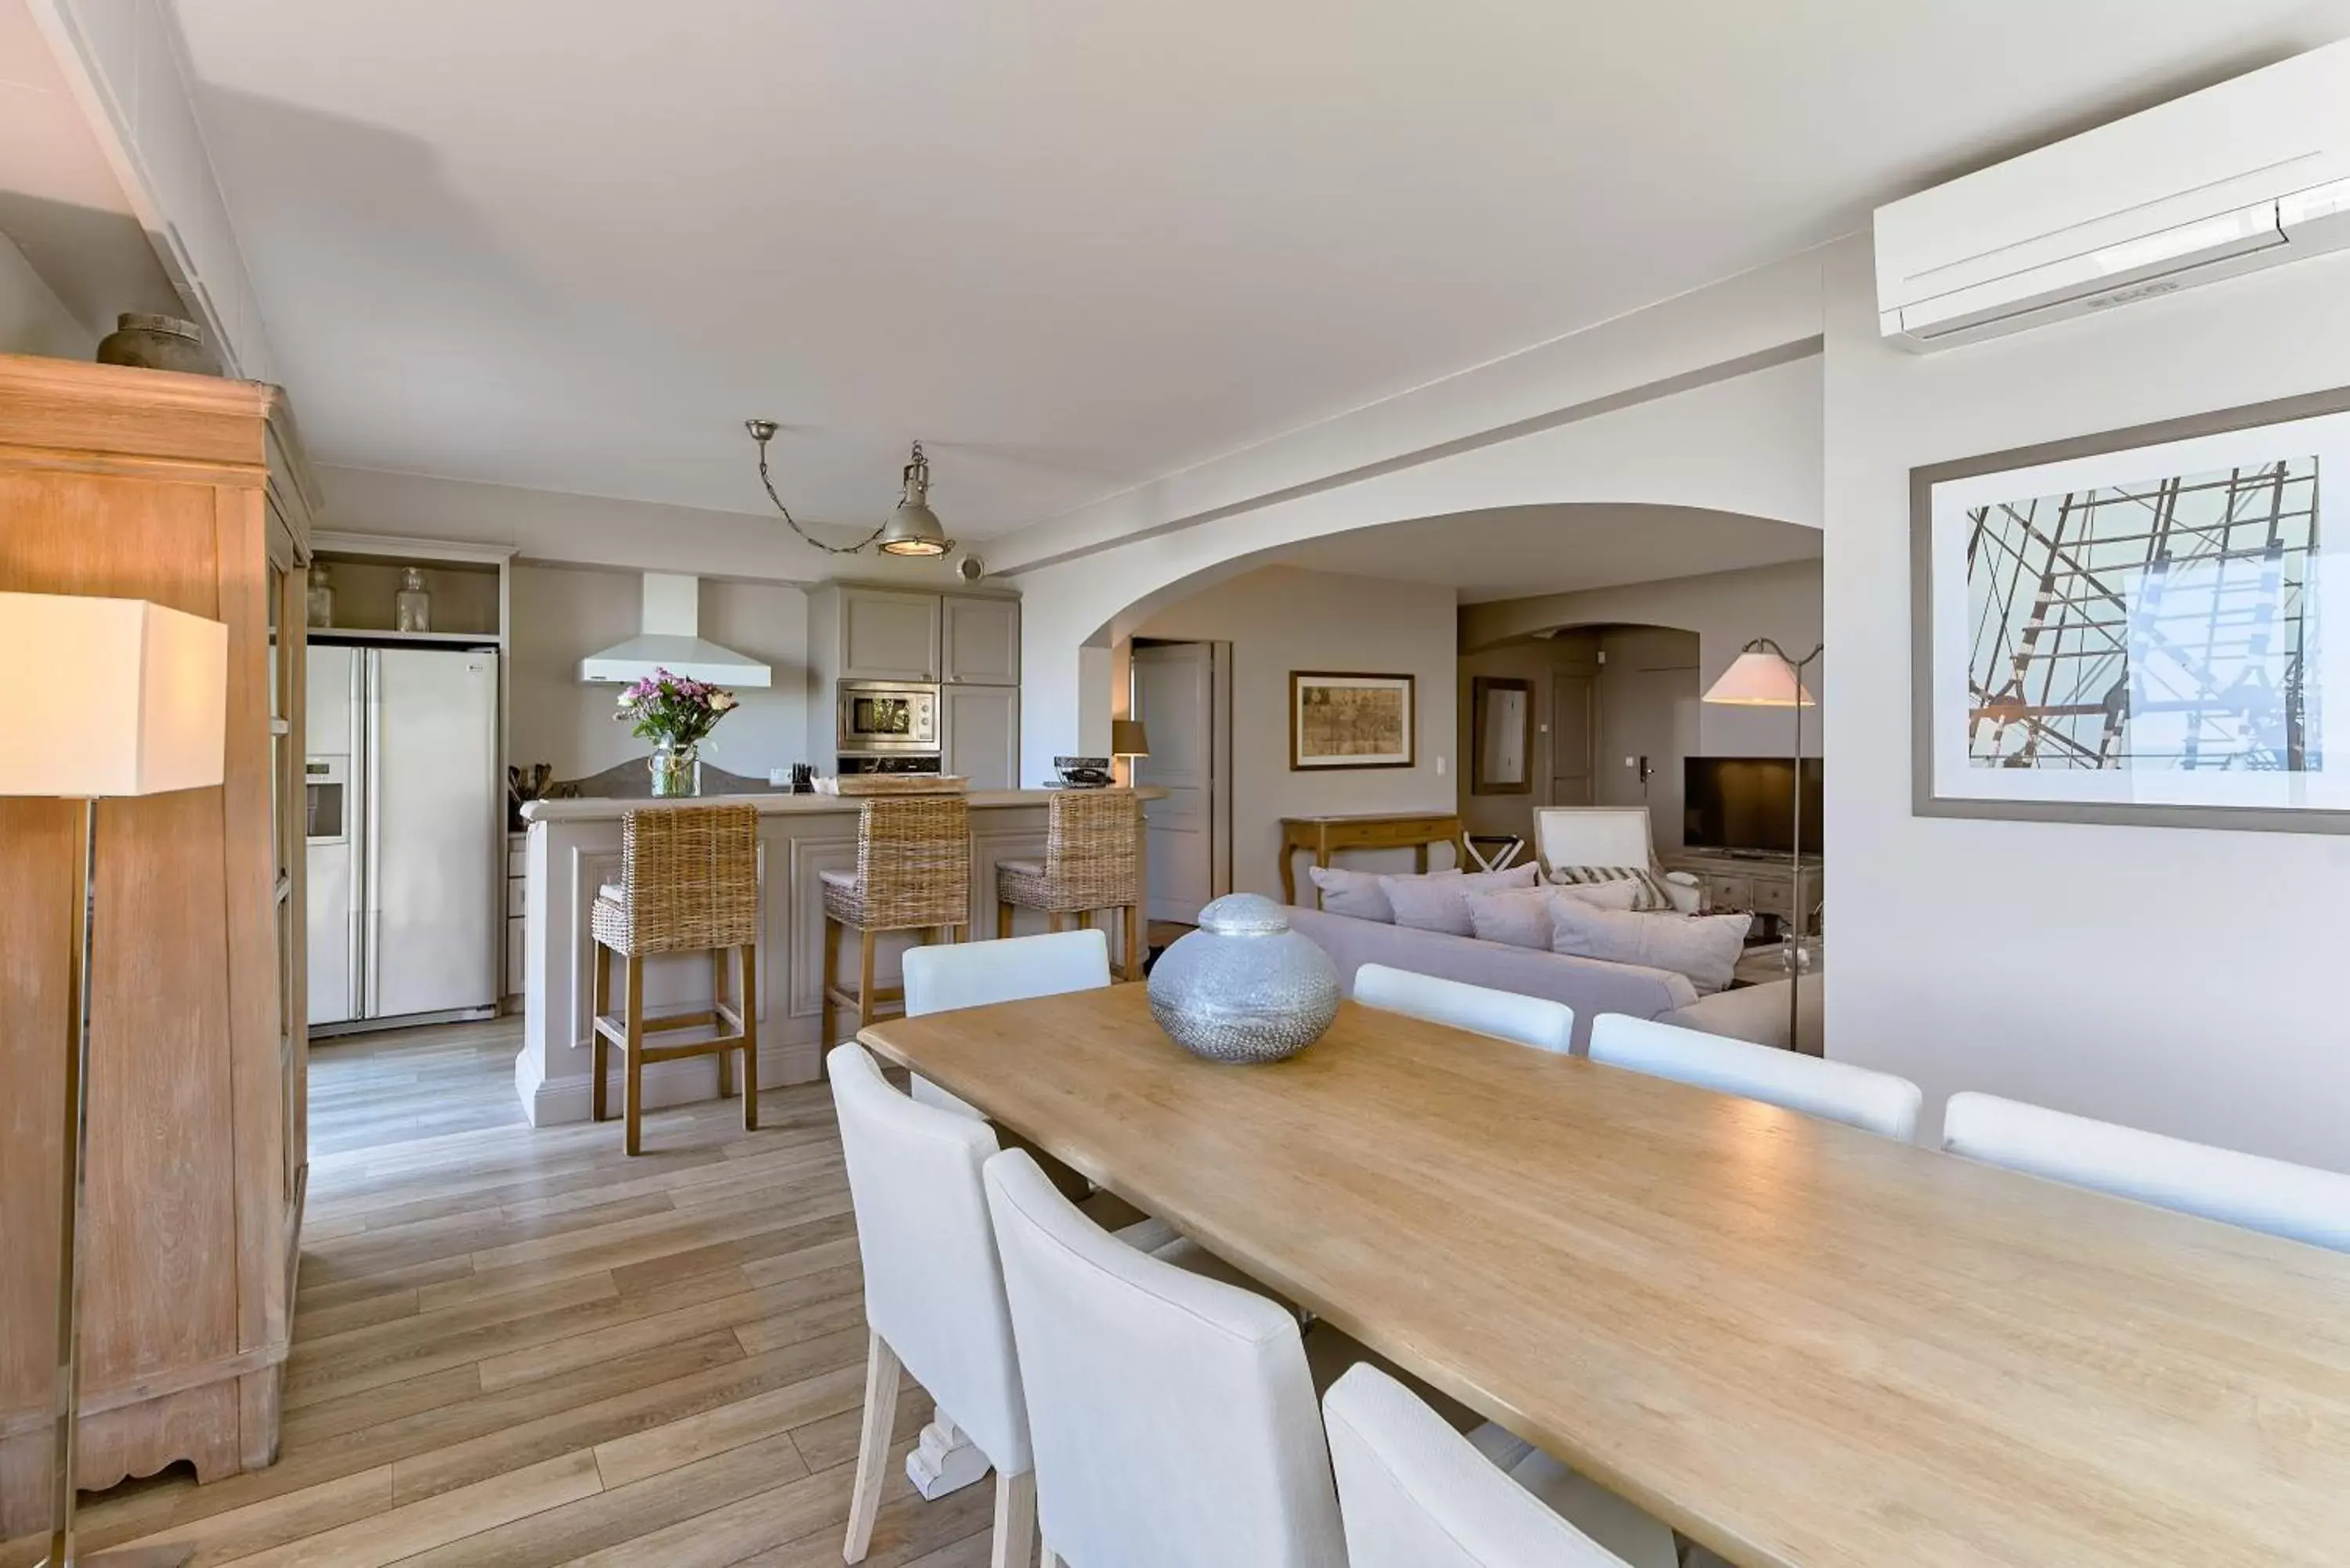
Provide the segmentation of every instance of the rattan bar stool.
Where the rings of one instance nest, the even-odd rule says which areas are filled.
[[[1062,930],[1064,918],[1073,916],[1079,929],[1087,927],[1096,912],[1119,909],[1125,914],[1121,980],[1139,980],[1143,934],[1139,868],[1142,819],[1133,789],[1122,788],[1055,791],[1049,799],[1046,851],[1044,860],[1002,860],[997,867],[998,938],[1011,937],[1014,909],[1024,908],[1045,911],[1048,931]]]
[[[607,1044],[619,1046],[625,1057],[625,1150],[630,1157],[639,1153],[644,1064],[707,1055],[718,1057],[720,1095],[730,1095],[729,1057],[740,1051],[743,1127],[757,1127],[756,954],[758,920],[757,814],[752,806],[639,809],[623,815],[621,880],[599,888],[590,918],[593,938],[592,1116],[599,1122],[607,1116]],[[703,950],[711,954],[712,1004],[711,1011],[647,1021],[643,1009],[643,960],[649,955]],[[648,1045],[648,1034],[704,1026],[733,1030],[711,1039],[673,1045]],[[626,960],[624,1016],[611,1017],[611,960],[616,952]],[[736,1003],[725,1001],[728,952],[736,953],[740,968]]]
[[[877,938],[882,931],[936,929],[943,941],[955,941],[971,920],[970,866],[972,851],[967,802],[960,793],[870,798],[859,815],[856,871],[821,871],[824,912],[822,1049],[827,1053],[838,1043],[837,1009],[855,1007],[859,1030],[883,1015],[903,1012],[903,986],[877,987],[875,977]],[[850,992],[838,979],[842,934],[849,929],[859,933],[860,953],[857,990]]]

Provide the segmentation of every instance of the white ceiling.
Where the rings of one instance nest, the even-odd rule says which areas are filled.
[[[1268,560],[1313,569],[1452,587],[1463,604],[1608,587],[1821,557],[1823,535],[1816,528],[1741,514],[1672,505],[1568,504],[1500,508],[1414,520],[1312,541],[1280,552]]]
[[[2350,0],[1683,0],[1635,5],[1590,0],[499,0],[320,5],[313,0],[178,0],[214,159],[279,356],[321,461],[742,511],[764,509],[741,420],[777,418],[785,494],[813,519],[878,522],[911,436],[931,444],[939,511],[973,538],[1040,518],[1858,228],[1880,199],[2350,31]]]

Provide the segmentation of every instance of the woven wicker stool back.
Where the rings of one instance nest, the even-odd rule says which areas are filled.
[[[1054,792],[1049,800],[1045,877],[1052,905],[1067,909],[1097,909],[1129,905],[1137,899],[1139,815],[1132,789],[1108,789]]]
[[[751,805],[648,809],[626,813],[622,819],[622,903],[598,898],[591,919],[596,941],[627,955],[739,947],[757,941],[757,813]]]
[[[970,864],[972,852],[967,800],[959,794],[868,798],[860,810],[857,852],[857,908],[852,924],[879,930],[967,924],[970,919]]]

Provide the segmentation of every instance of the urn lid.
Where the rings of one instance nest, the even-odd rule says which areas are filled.
[[[1216,898],[1202,908],[1197,921],[1201,929],[1219,935],[1253,935],[1279,933],[1290,929],[1284,909],[1270,898],[1252,893],[1233,893]]]

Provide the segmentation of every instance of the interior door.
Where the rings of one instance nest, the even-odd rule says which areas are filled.
[[[1553,675],[1550,732],[1551,774],[1547,804],[1563,806],[1594,805],[1593,757],[1595,694],[1591,677],[1557,671]]]
[[[1207,643],[1138,646],[1131,654],[1132,707],[1146,727],[1151,752],[1136,759],[1135,783],[1165,790],[1166,797],[1145,805],[1149,919],[1193,923],[1201,907],[1213,897],[1214,688],[1212,649]]]
[[[497,1000],[494,919],[500,918],[505,876],[490,793],[496,750],[497,655],[489,651],[388,649],[369,651],[377,673],[368,694],[364,849],[368,919],[365,995],[370,1017],[491,1007]]]

